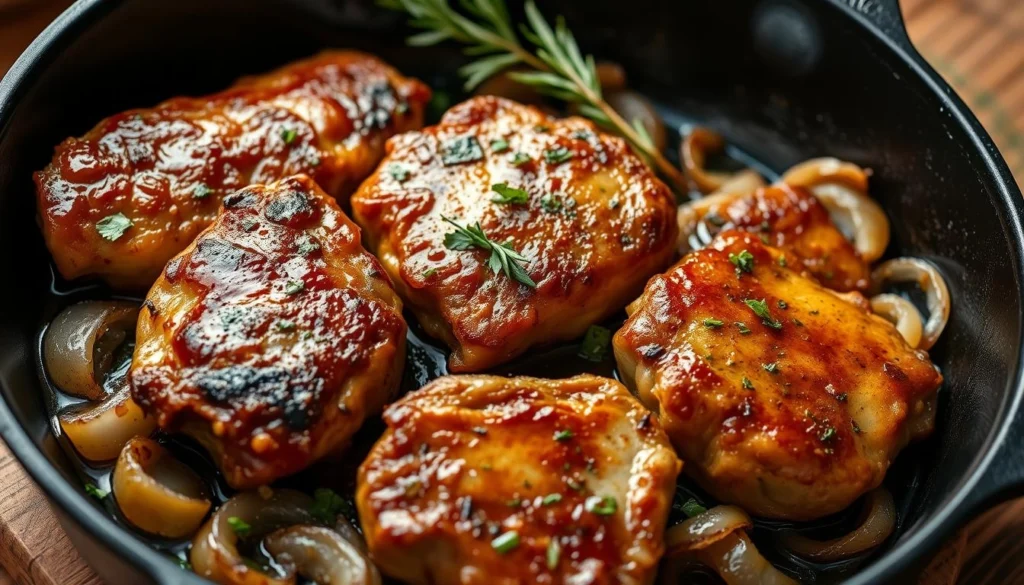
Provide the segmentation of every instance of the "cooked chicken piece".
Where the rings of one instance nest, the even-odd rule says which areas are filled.
[[[34,176],[43,233],[60,273],[67,279],[96,274],[117,288],[142,290],[151,285],[169,259],[184,249],[214,219],[223,197],[245,185],[263,183],[300,173],[309,174],[330,194],[342,200],[370,173],[383,155],[385,139],[397,133],[420,127],[430,90],[418,81],[407,78],[372,56],[350,51],[330,51],[261,76],[245,78],[221,93],[199,98],[175,98],[150,109],[132,110],[107,118],[81,138],[70,138],[57,147],[52,163]]]
[[[449,110],[438,126],[392,138],[385,161],[352,197],[353,214],[405,300],[430,334],[445,341],[453,349],[449,369],[459,372],[476,371],[502,364],[533,346],[577,338],[592,324],[619,310],[640,291],[647,278],[672,262],[677,231],[674,196],[620,138],[601,134],[583,118],[552,119],[539,110],[496,97],[476,97]],[[462,227],[480,227],[488,242],[523,255],[524,263],[508,257],[509,270],[496,261],[496,254],[475,244],[461,245],[448,218]],[[510,278],[519,266],[525,268],[525,278]]]
[[[809,520],[842,510],[861,495],[880,484],[892,460],[909,441],[929,435],[934,424],[934,402],[942,377],[924,352],[910,348],[892,324],[872,313],[860,293],[837,294],[782,266],[783,252],[763,245],[756,234],[728,230],[707,248],[690,254],[668,272],[651,279],[643,296],[628,307],[629,319],[614,337],[614,350],[623,378],[659,416],[691,476],[715,497],[764,517]]]
[[[155,414],[160,428],[192,435],[210,451],[230,484],[237,489],[255,487],[300,470],[319,457],[342,449],[367,417],[378,414],[399,384],[403,365],[406,326],[401,313],[401,303],[376,260],[361,247],[359,230],[311,179],[301,175],[268,185],[249,186],[225,198],[223,212],[193,244],[171,261],[150,292],[138,320],[136,349],[130,376],[133,397],[147,412]]]
[[[807,189],[778,184],[759,189],[751,194],[737,194],[727,193],[708,197],[680,207],[678,216],[680,227],[680,248],[683,253],[702,247],[720,230],[737,229],[757,233],[763,242],[778,248],[786,254],[786,262],[791,269],[807,271],[826,287],[838,291],[866,290],[870,283],[870,268],[843,234],[833,223],[826,208]]]
[[[359,469],[356,502],[369,549],[380,570],[403,582],[416,585],[523,585],[535,583],[650,584],[663,549],[663,535],[680,465],[657,421],[616,380],[587,375],[561,380],[473,375],[440,378],[388,407],[384,414],[388,428]]]

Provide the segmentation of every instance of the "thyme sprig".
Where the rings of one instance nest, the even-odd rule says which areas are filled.
[[[465,14],[450,6],[448,0],[379,0],[380,6],[409,13],[411,26],[425,30],[408,38],[408,44],[416,46],[428,46],[450,40],[467,45],[465,54],[479,58],[460,68],[459,73],[465,80],[465,90],[471,90],[488,78],[514,65],[523,64],[535,71],[512,72],[511,78],[557,99],[576,104],[579,112],[603,126],[618,132],[680,192],[687,191],[685,176],[656,147],[653,140],[639,120],[629,123],[604,100],[593,55],[582,55],[574,36],[560,16],[553,29],[532,0],[524,3],[527,24],[519,26],[522,35],[534,48],[534,52],[525,47],[516,34],[504,0],[459,0]]]

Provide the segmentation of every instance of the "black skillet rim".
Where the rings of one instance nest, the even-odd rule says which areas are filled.
[[[50,501],[108,550],[118,552],[127,561],[158,583],[206,582],[198,576],[181,570],[175,563],[135,538],[94,506],[57,471],[16,420],[5,400],[0,400],[0,435]],[[893,58],[902,61],[943,105],[953,120],[967,135],[975,152],[997,186],[1000,218],[1013,238],[1014,276],[1019,288],[1024,286],[1024,230],[1020,221],[1024,214],[1024,201],[1005,162],[990,137],[964,103],[936,72],[909,46],[897,42],[883,32],[863,14],[840,0],[831,0],[828,4],[841,12],[888,49]],[[1003,416],[999,427],[990,432],[983,455],[957,492],[951,494],[945,505],[920,525],[910,537],[882,554],[880,558],[848,581],[848,585],[865,585],[890,579],[911,568],[920,561],[924,551],[932,551],[975,510],[963,505],[974,488],[979,484],[1009,433],[1024,395],[1024,373],[1021,368],[1024,336],[1023,330],[1017,343],[1018,352],[1014,378],[1001,409]],[[50,64],[64,42],[116,7],[123,0],[78,0],[47,27],[22,54],[0,82],[0,137],[6,133],[6,127],[28,85],[39,72]]]

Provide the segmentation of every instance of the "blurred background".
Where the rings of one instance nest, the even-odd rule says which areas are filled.
[[[899,0],[911,39],[923,55],[939,71],[969,105],[996,142],[1020,185],[1024,185],[1024,0]],[[0,585],[50,583],[65,585],[98,585],[97,580],[70,546],[41,496],[0,442]],[[939,553],[922,583],[934,584],[987,585],[1024,584],[1024,499],[1003,505],[978,519]],[[0,0],[0,75],[4,74],[34,37],[65,8],[71,4],[71,0]],[[17,581],[3,569],[5,565],[18,575]],[[12,502],[35,502],[29,508]]]

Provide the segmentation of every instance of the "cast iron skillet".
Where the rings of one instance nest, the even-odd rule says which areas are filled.
[[[891,253],[929,258],[942,269],[954,297],[952,319],[933,355],[945,375],[935,437],[906,451],[895,462],[887,480],[902,485],[896,492],[901,521],[896,537],[850,583],[907,583],[939,544],[989,503],[1024,490],[1024,415],[1018,414],[1021,392],[1022,199],[1005,164],[975,118],[909,44],[895,0],[776,0],[658,1],[541,1],[547,14],[564,13],[586,50],[625,65],[634,86],[662,105],[671,123],[681,114],[719,130],[735,145],[777,171],[811,156],[834,155],[875,169],[871,192],[885,208],[893,224]],[[80,0],[44,31],[0,83],[0,251],[0,433],[31,475],[42,486],[75,545],[98,572],[111,583],[201,583],[123,529],[85,497],[70,464],[50,431],[34,364],[38,328],[59,309],[59,297],[73,284],[52,292],[49,257],[35,224],[31,173],[47,164],[54,145],[66,136],[80,134],[104,116],[180,94],[198,94],[222,88],[242,73],[255,73],[329,46],[356,47],[376,52],[405,71],[435,84],[439,69],[450,74],[460,58],[450,50],[404,49],[402,19],[363,0],[179,0]]]

